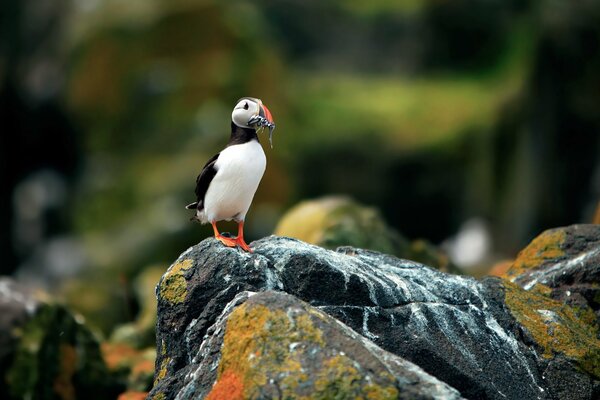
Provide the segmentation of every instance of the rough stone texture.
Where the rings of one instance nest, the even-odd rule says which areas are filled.
[[[271,290],[286,292],[342,322],[361,336],[360,342],[371,341],[378,347],[399,357],[405,366],[414,364],[458,391],[467,399],[593,399],[599,395],[598,353],[600,349],[593,315],[588,308],[575,308],[537,292],[524,290],[513,283],[496,278],[475,279],[443,273],[417,263],[374,252],[345,247],[334,252],[288,238],[270,237],[253,243],[254,254],[224,247],[212,239],[207,239],[183,253],[158,283],[157,357],[154,388],[148,398],[187,398],[188,393],[206,395],[216,382],[225,379],[229,388],[246,388],[230,375],[223,363],[227,360],[224,342],[232,316],[242,307],[248,307],[253,298],[267,300],[254,296],[245,302],[238,294],[245,291],[256,292]],[[305,305],[289,300],[295,305],[314,315]],[[240,334],[247,330],[238,325],[231,331]],[[578,383],[577,389],[569,390],[572,381]],[[329,342],[321,351],[331,351]],[[290,370],[282,365],[280,373]],[[434,395],[423,389],[422,395]],[[199,367],[204,372],[195,374]],[[184,392],[192,386],[194,391]]]
[[[459,393],[403,359],[381,349],[340,322],[293,296],[278,292],[268,291],[256,294],[243,291],[229,304],[210,331],[210,339],[204,341],[188,369],[177,396],[178,399],[206,398],[210,400],[248,398],[260,398],[367,399],[431,399],[436,398],[459,399]],[[151,396],[160,395],[160,390],[156,390]]]
[[[535,344],[543,358],[544,369],[543,375],[557,398],[600,398],[600,352],[598,338],[600,338],[598,327],[600,323],[600,225],[585,224],[551,229],[542,233],[521,251],[504,276],[528,292],[524,292],[512,288],[507,291],[506,302],[513,314],[525,329],[526,333]],[[589,376],[580,374],[583,369]]]
[[[547,230],[534,239],[526,248],[521,251],[507,273],[509,279],[529,291],[537,285],[542,285],[551,289],[547,292],[551,298],[576,306],[588,306],[596,312],[597,318],[600,318],[600,225],[585,224]]]
[[[101,356],[98,343],[89,330],[62,306],[45,301],[8,278],[0,278],[0,374],[3,383],[0,387],[0,399],[52,399],[73,400],[78,398],[95,399],[115,398],[122,389],[108,372]]]

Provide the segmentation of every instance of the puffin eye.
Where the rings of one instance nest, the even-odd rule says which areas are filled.
[[[247,102],[246,102],[244,106],[244,109],[247,110],[248,110],[249,106]]]

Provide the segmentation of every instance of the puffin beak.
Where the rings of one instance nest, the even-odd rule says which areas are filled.
[[[260,113],[259,111],[260,116],[261,116],[267,119],[267,120],[270,124],[274,125],[274,123],[272,115],[267,107],[263,104],[261,104],[260,109]]]
[[[275,128],[275,123],[274,123],[272,115],[268,108],[263,104],[261,104],[260,109],[263,115],[262,116],[269,122],[264,125],[268,127],[269,131],[269,137],[270,147],[273,148],[272,136]]]
[[[266,106],[260,102],[259,105],[259,110],[258,115],[255,115],[249,119],[248,124],[249,126],[256,125],[257,130],[258,128],[267,127],[269,130],[269,139],[271,147],[273,147],[272,142],[272,135],[275,128],[275,124],[273,120],[272,114]]]

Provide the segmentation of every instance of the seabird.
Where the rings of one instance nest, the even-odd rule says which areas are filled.
[[[267,127],[270,133],[269,138],[270,142],[275,125],[271,113],[259,98],[245,97],[238,101],[232,112],[231,135],[226,148],[208,160],[197,178],[195,193],[197,197],[197,201],[186,206],[187,209],[193,209],[197,211],[191,219],[204,224],[210,222],[214,231],[215,238],[220,241],[226,246],[233,247],[239,246],[246,251],[253,252],[244,240],[243,228],[245,218],[266,167],[266,158],[262,147],[259,142],[257,132]],[[221,235],[217,227],[216,222],[225,220],[235,220],[238,224],[238,236],[234,238]]]

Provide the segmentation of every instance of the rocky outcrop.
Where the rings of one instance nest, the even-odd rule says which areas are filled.
[[[357,398],[371,389],[390,397],[425,398],[464,397],[474,399],[592,399],[600,395],[599,344],[594,314],[587,305],[576,308],[536,291],[528,291],[509,281],[491,277],[480,280],[447,274],[417,263],[374,252],[347,247],[331,251],[288,238],[270,237],[253,243],[253,255],[225,247],[210,238],[185,251],[162,277],[158,285],[157,357],[154,387],[149,399],[226,398],[276,398],[282,393],[319,399],[320,388],[333,387],[340,393],[352,393],[339,398]]]
[[[209,330],[210,338],[202,343],[178,392],[178,398],[185,399],[205,398],[209,399],[276,398],[310,398],[325,399],[342,398],[405,399],[436,398],[459,399],[458,392],[424,372],[413,364],[383,350],[330,316],[291,295],[273,291],[268,291],[260,293],[241,292],[225,308],[218,320]]]
[[[3,383],[0,387],[0,399],[53,399],[72,400],[80,398],[93,399],[102,399],[115,398],[122,388],[109,373],[102,358],[98,343],[87,327],[62,306],[42,299],[39,295],[19,285],[9,278],[0,278],[0,373]]]

